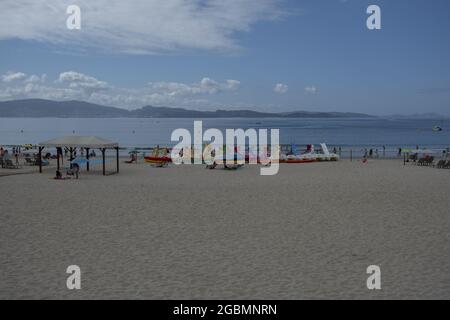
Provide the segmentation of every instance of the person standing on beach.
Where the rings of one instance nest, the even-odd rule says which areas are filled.
[[[362,159],[363,164],[364,163],[367,163],[368,161],[368,156],[367,149]]]
[[[15,160],[15,164],[18,168],[19,164],[19,153],[17,152],[17,148],[15,153],[14,154]]]
[[[73,163],[75,164],[72,164],[72,171],[78,181],[79,176],[80,168],[78,164],[77,163]]]

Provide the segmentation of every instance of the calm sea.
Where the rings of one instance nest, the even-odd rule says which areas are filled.
[[[431,148],[445,148],[450,147],[450,120],[404,120],[378,119],[246,119],[203,119],[203,128],[217,128],[223,130],[227,128],[279,128],[281,143],[286,144],[294,143],[301,145],[325,142],[331,146],[354,147],[354,146],[377,147],[385,146],[389,148],[421,146]],[[128,118],[106,119],[66,119],[44,118],[40,119],[32,118],[0,118],[0,145],[36,144],[49,139],[69,135],[94,135],[110,139],[119,142],[121,146],[132,147],[150,147],[156,145],[172,145],[170,138],[173,130],[179,128],[193,129],[193,119],[132,119]],[[440,132],[435,132],[431,129],[435,125],[441,126],[444,130]]]

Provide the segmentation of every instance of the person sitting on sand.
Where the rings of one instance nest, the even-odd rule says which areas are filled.
[[[63,177],[61,172],[58,170],[57,169],[56,174],[54,178],[56,180],[67,180],[71,178],[69,177]]]
[[[74,174],[76,178],[77,179],[79,178],[79,174],[80,168],[78,164],[76,163],[74,164],[73,165]]]
[[[56,172],[55,178],[53,179],[59,180],[63,178],[61,173],[58,169]]]
[[[363,164],[364,163],[367,163],[368,161],[368,155],[369,154],[365,153],[362,159]]]
[[[135,153],[132,153],[130,156],[130,160],[126,161],[125,162],[125,163],[130,164],[137,162],[137,158]]]
[[[72,175],[76,177],[77,180],[79,178],[79,174],[80,168],[78,164],[77,163],[73,163],[72,165],[71,163],[71,169],[67,171],[67,175]]]
[[[217,166],[217,161],[216,163],[215,159],[213,163],[206,166],[206,169],[210,169],[212,170],[216,168]],[[215,149],[211,151],[211,154],[212,158],[216,159],[215,158],[216,154]]]

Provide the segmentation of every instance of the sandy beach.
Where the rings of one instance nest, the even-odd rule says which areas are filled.
[[[450,197],[450,171],[410,165],[404,166],[402,160],[373,160],[366,164],[356,161],[343,160],[339,162],[296,165],[282,165],[278,176],[259,176],[259,166],[249,166],[237,171],[205,170],[203,166],[171,166],[167,168],[154,168],[147,164],[121,165],[121,174],[105,177],[99,171],[82,174],[80,180],[56,181],[51,179],[53,172],[17,175],[0,177],[1,203],[0,228],[0,299],[235,299],[387,299],[450,298]],[[382,274],[382,291],[369,291],[366,286],[366,270],[369,265],[380,265]],[[82,269],[82,290],[69,291],[66,287],[66,267],[77,264]]]

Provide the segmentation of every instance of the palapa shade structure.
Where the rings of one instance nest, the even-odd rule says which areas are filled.
[[[119,147],[118,143],[105,139],[94,136],[68,136],[66,137],[58,138],[39,143],[39,172],[42,173],[42,152],[44,148],[68,148],[71,154],[77,148],[82,148],[86,149],[87,158],[87,171],[89,171],[89,149],[99,149],[102,153],[103,175],[106,175],[106,166],[105,157],[106,149],[116,149],[117,165],[117,174],[119,171]],[[58,151],[57,155],[57,159],[58,171],[60,168],[60,155]]]

